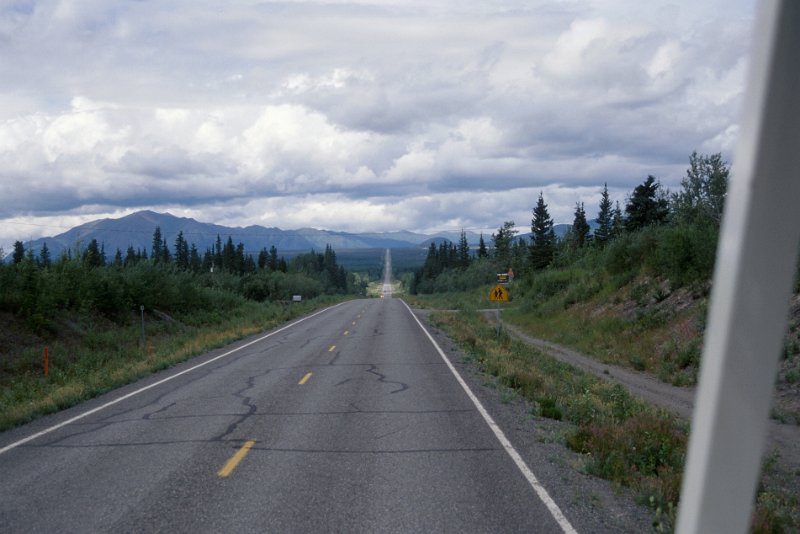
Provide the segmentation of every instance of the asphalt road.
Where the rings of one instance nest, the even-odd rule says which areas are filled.
[[[391,254],[388,248],[385,253],[384,266],[384,271],[383,294],[386,297],[391,297],[393,289],[391,284],[392,280],[392,267]]]
[[[505,532],[562,532],[562,526],[506,450],[404,302],[388,298],[350,301],[267,335],[208,354],[84,404],[0,436],[0,532]],[[93,409],[97,411],[23,443],[14,444]]]

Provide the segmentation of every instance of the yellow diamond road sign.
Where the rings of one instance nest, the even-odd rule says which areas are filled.
[[[498,284],[490,291],[489,296],[489,300],[495,302],[508,302],[509,298],[509,294],[508,290],[503,286]]]

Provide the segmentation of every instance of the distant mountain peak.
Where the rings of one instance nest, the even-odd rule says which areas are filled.
[[[26,248],[31,247],[36,255],[45,242],[51,254],[55,257],[78,246],[84,249],[93,238],[103,245],[108,258],[112,257],[117,249],[124,253],[130,247],[150,252],[154,230],[159,226],[163,238],[172,249],[178,233],[182,232],[187,242],[195,244],[200,251],[212,246],[219,235],[223,241],[230,237],[236,243],[243,243],[247,252],[255,255],[262,249],[274,246],[282,253],[305,252],[312,250],[323,250],[329,244],[336,250],[379,248],[415,248],[432,239],[454,241],[458,240],[458,232],[442,232],[431,236],[408,231],[351,233],[341,231],[323,230],[309,227],[292,230],[251,225],[246,227],[230,227],[209,223],[199,222],[192,218],[176,216],[170,213],[160,213],[150,210],[142,210],[117,218],[105,218],[87,222],[55,236],[41,238],[26,244]],[[477,234],[474,240],[477,246]]]

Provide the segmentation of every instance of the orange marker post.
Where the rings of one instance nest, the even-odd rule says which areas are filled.
[[[47,377],[48,376],[49,368],[49,352],[48,347],[44,348],[43,364],[43,368],[44,376]]]

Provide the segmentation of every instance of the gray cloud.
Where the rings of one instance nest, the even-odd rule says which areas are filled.
[[[311,226],[357,230],[426,229],[456,225],[493,229],[510,217],[526,221],[540,189],[559,220],[569,220],[576,200],[591,204],[605,181],[620,199],[649,173],[677,187],[692,151],[721,152],[729,159],[737,131],[754,7],[752,0],[654,3],[593,1],[553,2],[428,2],[405,0],[363,2],[236,2],[185,1],[108,3],[17,0],[0,7],[0,220],[7,220],[0,243],[12,239],[16,224],[86,218],[139,208],[170,209],[216,222]]]

